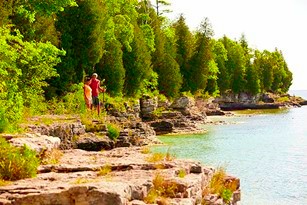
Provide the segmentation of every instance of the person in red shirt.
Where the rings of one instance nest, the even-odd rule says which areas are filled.
[[[105,89],[101,87],[100,86],[100,80],[97,79],[98,77],[97,73],[93,73],[91,79],[91,81],[89,85],[91,87],[92,91],[92,101],[93,101],[92,105],[97,108],[98,116],[100,113],[100,107],[99,96],[99,92],[105,92]]]

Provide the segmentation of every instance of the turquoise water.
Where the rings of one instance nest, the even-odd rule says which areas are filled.
[[[307,106],[284,110],[271,110],[250,112],[242,112],[235,116],[214,119],[218,120],[222,119],[230,123],[223,125],[206,125],[205,128],[209,131],[205,134],[199,135],[171,136],[161,136],[160,138],[167,146],[156,147],[156,151],[165,151],[170,147],[170,152],[174,154],[179,158],[186,158],[198,160],[207,165],[216,167],[221,166],[226,167],[227,172],[240,178],[241,182],[242,199],[240,204],[244,205],[307,205],[307,128],[306,124],[307,116]],[[301,97],[305,93],[307,99],[307,91],[300,95]]]

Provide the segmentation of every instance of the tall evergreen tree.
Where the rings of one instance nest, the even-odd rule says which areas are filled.
[[[104,28],[106,24],[106,20],[103,13],[106,13],[106,8],[104,2],[97,0],[92,0],[84,1],[78,0],[78,7],[73,7],[65,10],[58,18],[57,27],[61,34],[61,47],[67,52],[66,56],[62,58],[62,63],[57,68],[60,77],[51,82],[53,86],[58,88],[60,93],[67,90],[70,84],[82,82],[85,74],[92,73],[94,65],[98,63],[102,56],[104,51]]]
[[[228,61],[227,61],[226,65],[225,65],[230,77],[230,87],[233,92],[237,94],[241,92],[245,91],[245,87],[246,83],[245,78],[246,72],[245,68],[244,51],[240,44],[237,42],[230,39],[225,36],[222,39],[223,44],[227,51],[227,57]]]
[[[288,76],[289,75],[289,71],[286,63],[281,51],[278,51],[277,48],[276,48],[272,55],[274,63],[273,68],[273,80],[271,88],[273,92],[285,92],[287,91],[291,84],[289,86],[289,82],[290,78],[292,81],[292,75]]]
[[[105,84],[107,87],[107,92],[111,94],[113,96],[121,96],[124,87],[125,77],[125,71],[123,63],[123,57],[122,44],[118,41],[115,39],[112,40],[107,42],[106,45],[106,52],[103,56],[99,63],[96,66],[96,70],[99,76],[103,79],[105,79]]]
[[[152,55],[153,68],[156,73],[157,71],[158,77],[158,87],[160,92],[165,95],[169,97],[174,97],[178,96],[182,83],[182,77],[180,73],[180,69],[178,64],[175,59],[176,55],[176,47],[175,45],[176,41],[174,31],[175,30],[169,27],[163,30],[162,27],[163,19],[159,18],[155,13],[151,13],[151,24],[154,29],[155,37],[155,51]]]
[[[190,77],[191,75],[190,84],[190,88],[193,93],[199,90],[203,90],[206,88],[209,75],[210,75],[212,81],[218,79],[216,78],[218,71],[218,69],[214,61],[213,48],[213,43],[212,39],[213,35],[213,30],[209,22],[208,18],[207,17],[201,24],[199,29],[196,34],[195,49],[193,53],[189,64],[190,66]],[[212,87],[216,84],[212,83]],[[216,90],[213,87],[212,90]]]
[[[254,66],[251,61],[253,56],[251,49],[248,46],[247,40],[246,39],[244,35],[242,35],[239,42],[240,42],[241,47],[243,48],[244,54],[244,58],[246,70],[246,88],[245,86],[246,91],[252,94],[256,94],[260,92],[260,82],[256,68]]]
[[[132,51],[130,52],[126,49],[124,49],[123,58],[124,66],[126,71],[125,86],[125,94],[128,96],[134,96],[138,94],[142,88],[142,82],[150,77],[150,73],[152,72],[151,63],[151,57],[142,31],[136,23],[134,26],[134,39],[131,45]]]
[[[271,91],[271,87],[274,79],[273,77],[273,73],[272,64],[273,64],[272,59],[271,52],[267,51],[269,50],[264,50],[261,54],[260,62],[260,66],[262,81],[263,91]]]
[[[217,80],[218,88],[221,94],[223,94],[228,90],[230,89],[230,75],[226,67],[227,59],[228,61],[227,55],[227,51],[224,46],[224,44],[220,41],[222,40],[219,40],[215,42],[213,51],[214,55],[214,59],[217,64],[219,71],[217,77],[218,78]]]
[[[190,84],[192,83],[191,74],[189,66],[189,62],[192,55],[193,49],[193,37],[187,25],[186,26],[185,18],[181,14],[179,18],[176,22],[175,22],[173,26],[175,30],[176,40],[177,38],[176,45],[176,49],[177,53],[176,60],[179,65],[180,69],[180,73],[182,74],[183,80],[182,91],[189,91],[190,89]]]

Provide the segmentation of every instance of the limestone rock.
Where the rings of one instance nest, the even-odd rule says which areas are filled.
[[[191,107],[195,105],[195,103],[194,99],[184,96],[185,97],[181,97],[177,99],[171,104],[171,108],[178,109],[186,109]]]
[[[58,165],[44,165],[39,168],[40,172],[36,178],[30,178],[16,181],[12,184],[0,187],[0,204],[21,205],[55,205],[53,204],[73,205],[142,205],[147,203],[142,202],[153,186],[153,180],[158,174],[162,176],[166,184],[170,184],[176,186],[176,193],[168,198],[169,204],[184,205],[199,204],[202,197],[203,184],[209,184],[211,171],[211,168],[206,168],[197,162],[185,160],[162,161],[158,162],[163,168],[157,170],[157,164],[147,162],[148,154],[141,154],[141,148],[137,147],[130,147],[128,148],[116,148],[109,151],[99,152],[94,151],[90,152],[76,149],[68,150],[63,150],[63,155]],[[180,169],[189,170],[192,166],[196,173],[187,173],[184,178],[179,178],[175,173]],[[211,205],[219,202],[217,197],[209,197],[209,201],[212,201]],[[106,166],[110,167],[109,173],[101,174],[101,170]],[[239,199],[239,191],[232,197]],[[203,171],[199,172],[199,165]]]
[[[153,122],[150,124],[158,135],[163,134],[171,133],[173,130],[174,124],[170,121],[164,120],[160,120],[162,121],[157,121]]]
[[[30,132],[35,133],[41,133],[39,134],[57,137],[61,139],[61,143],[60,148],[63,149],[69,149],[73,147],[72,143],[74,136],[76,136],[81,135],[85,133],[85,126],[80,122],[74,122],[68,123],[70,122],[67,122],[63,123],[55,123],[48,125],[41,124],[39,125],[28,125],[27,127]]]
[[[143,120],[146,120],[151,119],[155,116],[153,116],[153,112],[157,109],[158,105],[158,101],[157,98],[154,98],[152,99],[148,97],[142,97],[140,100],[140,113]]]
[[[56,149],[60,147],[61,140],[57,137],[48,136],[39,134],[38,133],[34,134],[27,133],[23,135],[15,138],[11,138],[9,141],[11,144],[17,147],[21,147],[25,144],[26,145],[33,150],[34,150],[38,153],[41,153],[43,150],[50,151],[53,149]]]
[[[87,133],[78,137],[75,143],[76,148],[89,151],[94,151],[109,150],[115,147],[115,143],[110,138],[105,135],[100,135],[98,136],[92,133]]]

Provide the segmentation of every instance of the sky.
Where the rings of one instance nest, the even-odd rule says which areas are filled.
[[[189,27],[192,31],[196,29],[204,18],[208,17],[215,34],[214,38],[219,38],[225,35],[234,40],[239,40],[242,34],[244,34],[250,47],[255,49],[272,51],[276,48],[282,52],[290,70],[293,74],[293,83],[289,90],[307,90],[307,0],[168,0],[171,4],[170,8],[173,12],[167,16],[172,19],[178,18],[179,14],[183,14]]]

